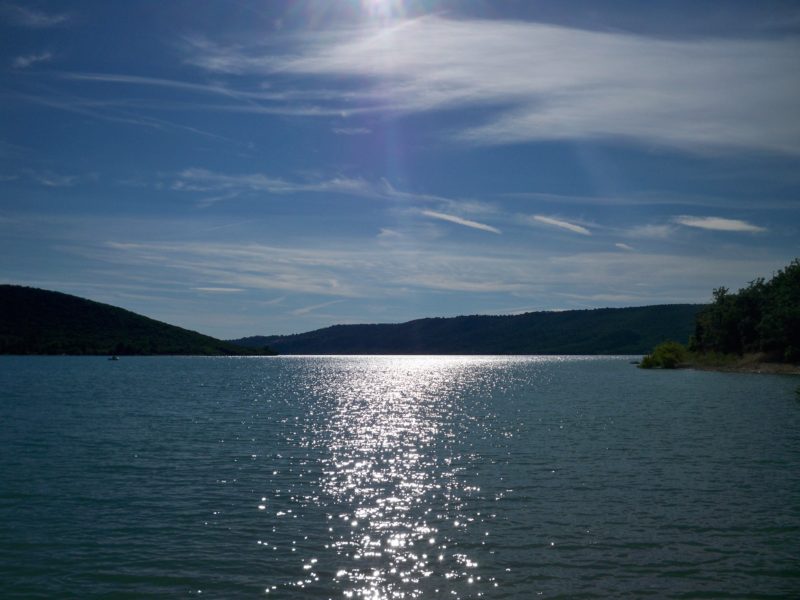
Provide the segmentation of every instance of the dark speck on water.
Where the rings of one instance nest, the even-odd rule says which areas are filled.
[[[800,406],[794,399],[794,377],[692,371],[650,372],[630,367],[631,357],[361,357],[237,358],[127,357],[111,370],[101,357],[0,357],[0,586],[2,598],[102,597],[307,598],[789,598],[800,591]]]

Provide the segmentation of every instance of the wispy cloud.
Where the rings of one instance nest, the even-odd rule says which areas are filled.
[[[635,249],[631,246],[627,244],[623,243],[615,243],[614,246],[622,250],[629,251],[634,251]]]
[[[193,167],[180,171],[168,186],[175,191],[209,194],[200,200],[202,205],[209,205],[218,202],[233,199],[241,195],[251,193],[283,194],[314,193],[338,194],[385,200],[412,206],[424,205],[471,214],[491,214],[495,212],[493,206],[479,201],[452,198],[431,194],[399,190],[385,180],[374,182],[359,178],[340,176],[323,179],[300,181],[271,176],[261,173],[229,174]],[[438,211],[428,211],[427,216],[499,234],[499,229],[481,223]]]
[[[340,135],[354,136],[355,135],[366,135],[371,133],[371,130],[369,128],[361,127],[338,127],[332,129],[333,133]]]
[[[147,280],[157,279],[177,284],[182,282],[213,281],[213,287],[281,291],[285,294],[314,294],[320,296],[322,303],[346,298],[393,302],[416,290],[486,294],[513,293],[519,298],[542,299],[558,294],[570,294],[594,299],[621,295],[639,298],[640,303],[706,300],[712,285],[740,286],[759,273],[768,274],[781,266],[784,258],[728,256],[694,256],[613,251],[544,256],[532,261],[530,255],[509,249],[495,253],[477,252],[463,246],[437,242],[412,248],[383,247],[377,239],[374,244],[356,243],[349,247],[324,242],[314,247],[286,247],[241,243],[164,242],[114,243],[92,250],[93,259],[122,267],[114,272]],[[593,301],[570,306],[597,306]]]
[[[49,52],[43,52],[41,53],[17,56],[12,62],[12,67],[16,69],[25,69],[37,63],[52,61],[53,55]]]
[[[562,229],[590,237],[591,233],[587,228],[561,219],[540,215],[535,215],[531,217],[532,221],[544,224],[550,226]]]
[[[328,193],[342,193],[354,195],[372,195],[374,190],[365,180],[342,177],[337,177],[325,180],[312,182],[297,182],[267,176],[259,173],[249,174],[224,174],[198,168],[190,168],[180,172],[170,187],[175,191],[198,192],[220,194],[204,199],[204,202],[232,199],[241,194],[249,192],[257,192],[275,194],[288,194],[305,192]]]
[[[492,226],[486,224],[456,216],[428,210],[423,210],[422,214],[428,217],[457,224],[466,227],[489,232],[496,234],[501,234],[502,232],[498,229]]]
[[[118,109],[114,110],[114,103],[107,103],[107,106],[94,100],[71,96],[67,96],[48,90],[48,94],[37,94],[9,93],[8,97],[18,101],[32,103],[105,121],[161,130],[174,130],[192,133],[206,137],[232,143],[231,139],[193,127],[150,116],[142,115]]]
[[[290,311],[293,316],[300,316],[309,314],[323,308],[343,302],[343,300],[336,300],[313,305],[300,308]]]
[[[37,29],[42,29],[55,27],[64,25],[72,19],[68,13],[48,13],[28,7],[7,3],[0,6],[0,14],[3,14],[12,23],[19,26]]]
[[[257,100],[287,101],[297,99],[298,95],[288,91],[282,91],[278,92],[266,91],[239,90],[219,83],[210,84],[126,74],[115,73],[65,72],[59,75],[60,79],[74,81],[131,85],[166,88],[195,94],[214,95],[242,101],[246,104],[252,104]]]
[[[185,94],[170,102],[151,102],[144,108],[177,111],[189,110],[213,112],[227,112],[304,117],[342,117],[376,110],[368,107],[345,107],[338,104],[344,97],[341,91],[336,92],[310,89],[269,89],[242,87],[238,88],[218,82],[210,83],[161,78],[119,73],[65,72],[58,75],[61,80],[102,84],[164,88]],[[370,133],[368,128],[342,126],[333,129],[334,133],[354,135]],[[196,96],[218,96],[230,102],[215,104],[199,102]]]
[[[378,239],[383,240],[400,240],[404,238],[403,234],[396,230],[388,228],[381,228],[377,236]]]
[[[745,232],[756,233],[768,231],[767,229],[741,220],[709,216],[703,216],[701,217],[684,215],[673,218],[675,222],[684,226],[716,231],[735,232]]]
[[[66,175],[58,174],[48,171],[40,171],[28,170],[27,173],[33,180],[42,185],[47,187],[62,188],[75,186],[80,182],[81,178],[76,175]]]
[[[647,224],[631,227],[624,233],[630,237],[644,239],[666,239],[672,235],[674,228],[673,226],[666,224]]]
[[[219,293],[223,294],[240,293],[246,290],[242,288],[222,287],[193,287],[192,290],[208,293]]]
[[[189,61],[215,73],[274,75],[287,73],[317,76],[323,81],[367,81],[373,84],[357,88],[340,83],[338,100],[333,94],[327,108],[379,107],[385,110],[412,112],[481,106],[487,109],[485,122],[468,124],[456,137],[484,145],[560,139],[616,138],[695,151],[702,149],[745,149],[800,154],[800,108],[795,100],[800,94],[800,79],[787,75],[795,70],[798,46],[795,39],[664,39],[613,32],[598,32],[536,23],[493,20],[454,20],[436,16],[399,22],[391,28],[364,27],[291,38],[296,43],[287,55],[278,54],[274,45],[222,45],[207,41],[193,44]]]

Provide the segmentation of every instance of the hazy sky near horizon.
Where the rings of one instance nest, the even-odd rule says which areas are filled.
[[[57,290],[108,303],[218,337],[300,332],[338,323],[401,322],[410,318],[708,301],[713,287],[738,288],[758,276],[768,277],[800,253],[800,4],[793,2],[478,1],[442,2],[417,0],[77,2],[0,2],[0,281]]]

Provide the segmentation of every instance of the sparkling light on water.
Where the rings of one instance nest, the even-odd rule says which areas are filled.
[[[447,541],[450,530],[458,525],[457,518],[471,519],[459,511],[466,489],[458,474],[464,457],[448,453],[448,441],[458,434],[457,390],[461,379],[467,375],[463,359],[422,358],[376,359],[371,368],[333,373],[326,383],[325,394],[336,398],[332,419],[314,438],[326,441],[329,455],[324,461],[323,490],[340,510],[334,516],[339,524],[333,545],[344,566],[335,574],[345,587],[346,595],[367,598],[393,598],[420,597],[425,589],[444,594],[446,590],[435,588],[430,579],[445,575],[440,585],[452,587],[455,579],[474,582],[469,572],[477,566],[466,553],[449,553]],[[446,555],[448,559],[447,571],[441,571]]]

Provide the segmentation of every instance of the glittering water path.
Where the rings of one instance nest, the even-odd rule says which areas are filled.
[[[98,597],[103,595],[303,598],[790,597],[800,589],[800,406],[793,393],[799,382],[790,377],[684,372],[641,372],[624,359],[536,357],[438,357],[126,358],[113,364],[101,358],[0,358],[0,587],[3,597]]]

